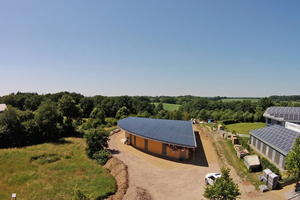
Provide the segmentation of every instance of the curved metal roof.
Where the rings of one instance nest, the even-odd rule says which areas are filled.
[[[197,147],[193,127],[191,121],[173,120],[147,118],[129,117],[118,121],[118,126],[127,131],[135,135],[152,140],[170,144],[182,146],[192,148]]]
[[[275,119],[281,121],[287,121],[296,122],[300,122],[300,107],[269,107],[265,112],[263,116],[269,118]]]

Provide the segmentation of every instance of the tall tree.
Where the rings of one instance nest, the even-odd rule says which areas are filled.
[[[93,110],[94,106],[94,102],[91,97],[83,97],[80,101],[80,106],[82,109],[83,117],[88,118],[91,113]]]
[[[75,100],[69,95],[64,95],[59,99],[59,103],[58,106],[60,111],[66,118],[66,124],[69,125],[72,121],[72,119],[75,119],[81,117],[82,111],[78,105],[77,105]]]
[[[268,107],[273,106],[274,106],[274,102],[273,102],[272,98],[264,97],[265,98],[261,98],[258,102],[258,108],[262,109],[264,112]]]
[[[130,111],[126,108],[128,107],[124,106],[118,110],[116,115],[116,119],[121,119],[127,117],[130,113]]]
[[[41,132],[41,137],[44,139],[51,138],[55,138],[59,136],[60,136],[62,123],[63,122],[63,118],[60,112],[59,112],[55,103],[49,99],[42,103],[36,111],[35,114],[35,120],[39,129],[40,134]]]
[[[235,200],[241,194],[238,187],[238,184],[234,183],[232,179],[229,175],[230,170],[228,167],[224,166],[223,166],[221,170],[222,175],[221,178],[217,178],[213,186],[209,185],[206,186],[204,195],[203,196],[208,199],[219,200]]]
[[[21,111],[16,108],[14,108],[10,106],[7,107],[9,108],[5,110],[0,116],[0,147],[5,147],[18,146],[20,142],[24,139],[23,137],[21,123]]]
[[[296,180],[296,190],[299,186],[300,176],[300,136],[298,137],[297,137],[294,143],[294,145],[292,149],[289,153],[286,158],[286,168],[291,175],[295,176]]]

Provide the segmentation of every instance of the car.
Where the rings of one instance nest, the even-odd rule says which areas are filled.
[[[212,186],[213,186],[216,179],[221,177],[222,175],[222,173],[208,173],[210,174],[206,174],[205,178],[205,182],[207,186],[208,184]]]

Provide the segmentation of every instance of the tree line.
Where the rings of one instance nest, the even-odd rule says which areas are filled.
[[[201,120],[213,119],[217,120],[239,122],[264,122],[263,114],[268,107],[273,106],[300,106],[298,103],[276,102],[270,97],[261,98],[258,102],[253,102],[249,100],[235,101],[222,101],[222,97],[205,98],[188,95],[188,96],[169,97],[167,96],[160,97],[138,96],[124,96],[110,97],[98,95],[91,97],[86,97],[78,93],[62,92],[51,94],[23,93],[19,92],[0,97],[0,103],[5,103],[9,108],[0,114],[0,147],[22,146],[41,142],[66,136],[80,135],[82,136],[91,129],[115,126],[120,119],[130,116],[165,119],[186,120],[193,118],[197,118]],[[171,112],[164,109],[163,103],[175,103],[181,105],[177,110]],[[152,103],[157,102],[157,107]]]

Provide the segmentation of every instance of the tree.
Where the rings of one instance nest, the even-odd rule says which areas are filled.
[[[206,120],[210,118],[208,111],[204,109],[201,109],[197,117],[201,120]]]
[[[172,119],[175,120],[182,120],[183,115],[182,111],[178,110],[174,110],[172,114]]]
[[[273,102],[272,98],[264,97],[266,98],[262,98],[258,101],[258,105],[256,105],[264,111],[269,107],[274,106],[274,102]]]
[[[154,112],[154,113],[158,114],[161,110],[164,110],[163,105],[163,103],[157,103],[159,104],[155,107]]]
[[[234,183],[232,179],[229,175],[230,170],[228,167],[224,166],[223,166],[221,170],[222,175],[221,178],[217,178],[213,186],[209,185],[206,186],[204,195],[203,196],[208,199],[219,200],[226,200],[224,199],[235,200],[241,194],[238,187],[238,184]]]
[[[73,119],[81,117],[82,111],[78,105],[77,105],[75,100],[69,95],[65,94],[67,95],[63,95],[59,100],[59,104],[58,105],[59,109],[62,113],[67,119],[67,122],[70,122],[72,118]]]
[[[94,102],[93,102],[92,98],[88,97],[83,97],[80,101],[80,106],[82,109],[83,117],[84,117],[88,118],[90,114],[93,110],[94,106]]]
[[[40,133],[42,138],[43,136],[43,140],[49,138],[55,138],[59,136],[60,136],[61,131],[61,127],[63,120],[63,118],[61,114],[58,110],[55,102],[54,102],[49,99],[42,103],[36,111],[35,114],[35,120]]]
[[[98,129],[92,129],[87,132],[84,136],[86,140],[87,148],[86,146],[86,151],[87,155],[91,158],[93,158],[93,155],[99,151],[103,150],[103,149],[108,147],[109,133],[106,131],[100,128],[96,128]]]
[[[9,106],[8,105],[8,109],[4,110],[4,111],[0,116],[0,147],[5,147],[18,146],[20,142],[24,139],[22,132],[21,121],[21,111],[16,108]]]
[[[286,168],[291,175],[295,176],[296,180],[296,189],[297,189],[299,185],[300,175],[300,136],[298,137],[297,137],[294,143],[294,145],[292,149],[289,153],[286,158],[286,163],[285,161],[286,167]]]
[[[164,110],[161,110],[161,112],[160,110],[156,116],[157,118],[162,119],[169,119],[169,112]]]
[[[64,122],[63,133],[66,134],[72,134],[75,132],[75,128],[72,123],[74,119],[80,119],[81,121],[82,111],[82,110],[76,102],[70,95],[66,94],[65,94],[59,99],[58,104],[58,106],[60,111],[64,117]],[[73,93],[71,94],[75,94],[77,93]]]
[[[116,119],[121,119],[127,117],[130,113],[130,111],[126,108],[128,107],[124,106],[118,110],[116,115]]]
[[[104,111],[99,108],[93,108],[95,109],[91,112],[90,117],[91,118],[95,119],[99,119],[101,123],[101,124],[105,124],[105,116],[106,118]]]

